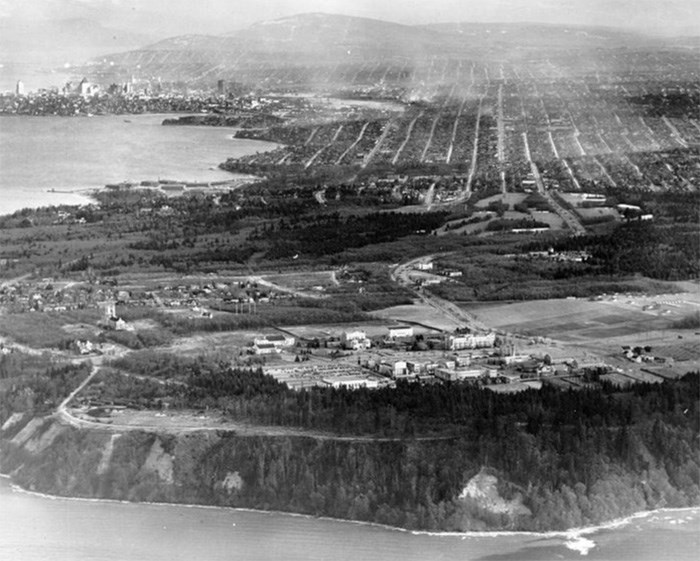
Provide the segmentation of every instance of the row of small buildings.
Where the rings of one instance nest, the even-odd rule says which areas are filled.
[[[496,336],[495,332],[457,332],[447,336],[444,341],[444,349],[452,351],[489,348],[495,346]],[[259,355],[280,353],[295,346],[297,340],[293,336],[283,333],[278,333],[257,338],[253,341],[252,352]],[[378,338],[372,338],[367,335],[366,331],[359,329],[345,331],[341,334],[339,344],[343,349],[353,351],[364,351],[373,347]],[[387,342],[409,342],[415,338],[414,327],[405,325],[389,326],[387,332],[380,340]]]

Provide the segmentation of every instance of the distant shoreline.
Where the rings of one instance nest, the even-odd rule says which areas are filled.
[[[636,520],[642,519],[655,515],[667,513],[700,512],[700,506],[673,508],[662,508],[653,510],[636,512],[628,516],[604,522],[599,525],[541,532],[525,531],[498,531],[437,532],[425,530],[415,530],[373,522],[313,515],[277,510],[265,510],[241,507],[235,507],[190,503],[144,502],[115,499],[64,496],[28,490],[15,483],[9,474],[0,473],[0,478],[9,482],[11,491],[49,500],[57,500],[126,505],[141,505],[161,507],[178,507],[247,513],[268,514],[287,516],[312,520],[320,520],[345,523],[378,528],[390,531],[412,534],[418,536],[445,537],[473,537],[489,538],[526,536],[542,538],[556,538],[575,539],[602,531],[614,529],[624,526]]]
[[[235,174],[221,168],[220,164],[230,157],[273,149],[278,145],[256,141],[234,139],[233,132],[207,127],[195,127],[199,132],[160,132],[167,128],[161,126],[164,113],[130,116],[131,124],[123,124],[122,116],[105,116],[100,119],[80,120],[85,123],[108,123],[107,119],[113,119],[122,136],[138,135],[137,144],[141,147],[134,155],[134,162],[128,157],[109,169],[111,162],[105,158],[92,156],[94,163],[84,170],[81,165],[74,169],[66,168],[65,160],[58,159],[56,164],[46,160],[45,149],[34,152],[33,146],[24,139],[19,154],[13,146],[13,136],[27,129],[30,139],[35,129],[45,131],[44,120],[35,125],[26,127],[19,124],[4,129],[2,144],[3,154],[17,163],[6,168],[0,192],[0,215],[10,215],[26,209],[32,210],[53,206],[79,206],[97,203],[94,194],[104,190],[106,185],[118,182],[158,185],[163,177],[175,179],[167,182],[182,185],[187,188],[211,193],[235,189],[259,179],[255,176]],[[12,122],[19,123],[27,119],[36,120],[48,119],[66,123],[66,127],[58,126],[59,133],[48,135],[52,139],[63,140],[77,131],[81,145],[91,146],[106,134],[107,124],[98,126],[95,138],[87,136],[94,133],[95,126],[77,127],[68,123],[77,123],[72,118],[17,116]],[[209,154],[201,149],[190,159],[186,145],[190,137],[195,144],[203,136],[201,130],[206,130],[207,145],[216,146],[216,151]],[[145,154],[152,136],[162,146],[155,166],[149,166]],[[176,149],[169,155],[167,142],[170,137],[174,138]],[[20,165],[16,154],[28,159],[29,163]],[[145,136],[138,134],[142,129]]]

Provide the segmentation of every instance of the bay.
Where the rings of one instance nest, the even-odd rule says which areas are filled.
[[[11,561],[85,561],[234,560],[242,559],[254,561],[280,560],[389,561],[447,560],[476,561],[571,560],[575,559],[655,561],[669,560],[680,561],[696,559],[700,541],[700,509],[659,511],[628,519],[610,527],[569,533],[531,534],[512,533],[448,535],[417,533],[349,522],[284,514],[231,509],[54,498],[23,492],[12,486],[6,478],[0,482],[0,559]]]
[[[237,176],[217,168],[227,158],[273,149],[276,144],[233,138],[236,129],[213,127],[161,126],[163,119],[174,115],[138,115],[81,117],[51,117],[9,116],[0,118],[0,214],[6,214],[22,208],[58,204],[83,204],[90,201],[81,191],[102,187],[109,183],[165,179],[190,182],[226,181]]]

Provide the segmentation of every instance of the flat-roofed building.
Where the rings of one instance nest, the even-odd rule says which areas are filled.
[[[414,331],[412,326],[392,326],[388,328],[389,332],[388,336],[390,339],[409,338],[414,337]]]

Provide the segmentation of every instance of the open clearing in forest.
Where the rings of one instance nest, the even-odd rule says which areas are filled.
[[[261,275],[263,279],[276,285],[296,290],[306,290],[323,289],[337,285],[333,271],[312,272],[308,272],[273,274],[267,274]]]

